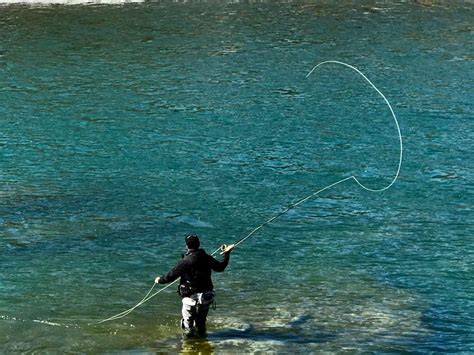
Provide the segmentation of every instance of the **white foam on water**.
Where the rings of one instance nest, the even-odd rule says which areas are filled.
[[[138,3],[142,3],[146,0],[0,0],[0,6],[5,5],[15,5],[20,4],[25,5],[89,5],[87,4],[94,5],[98,5],[117,4]]]
[[[251,353],[260,352],[274,352],[276,348],[285,346],[285,343],[281,341],[273,340],[236,339],[235,339],[230,339],[226,340],[220,341],[215,342],[216,345],[221,346],[228,347],[232,347],[240,349],[245,349]]]
[[[68,328],[68,326],[67,325],[63,325],[58,323],[51,322],[43,320],[33,320],[33,322],[38,323],[54,326],[64,327]]]
[[[17,317],[12,317],[4,315],[0,315],[0,319],[5,320],[14,321],[18,321],[23,322],[23,320],[19,319],[15,318]]]

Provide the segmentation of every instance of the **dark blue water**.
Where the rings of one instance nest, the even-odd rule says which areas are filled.
[[[419,352],[473,351],[473,161],[472,156],[473,6],[465,3],[430,6],[392,2],[330,5],[307,2],[285,3],[159,3],[119,6],[2,7],[0,11],[0,253],[0,348],[5,352],[213,351],[224,352],[414,351]],[[397,169],[399,149],[396,127],[382,98],[356,73],[338,65],[327,65],[305,78],[315,63],[330,59],[347,62],[362,70],[389,99],[399,119],[405,147],[401,176],[390,189],[380,193],[365,192],[351,180],[338,185],[274,221],[236,249],[226,273],[214,276],[219,307],[209,315],[208,339],[183,342],[179,328],[180,301],[171,287],[123,319],[99,325],[88,325],[131,307],[143,297],[156,276],[170,269],[179,257],[186,233],[198,233],[206,250],[237,240],[286,206],[351,174],[371,188],[381,188],[391,182]]]

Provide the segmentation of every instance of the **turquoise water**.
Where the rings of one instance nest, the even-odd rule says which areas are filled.
[[[8,7],[0,8],[0,254],[0,347],[3,352],[111,352],[202,351],[231,352],[408,351],[419,352],[474,351],[473,270],[473,233],[472,84],[474,78],[472,44],[474,7],[467,4],[426,6],[404,3],[326,5],[308,2],[285,3],[164,2],[122,6]],[[143,297],[157,276],[172,267],[182,252],[184,234],[198,233],[206,250],[212,251],[222,243],[235,241],[288,205],[351,174],[371,188],[387,186],[397,170],[399,137],[385,102],[353,70],[330,64],[305,77],[316,63],[332,58],[358,66],[390,100],[399,119],[405,146],[401,175],[393,187],[382,193],[368,193],[351,181],[342,183],[284,215],[234,250],[228,270],[214,277],[218,295],[218,308],[210,313],[208,340],[183,341],[179,329],[180,301],[171,287],[123,319],[98,325],[88,325],[131,307]]]

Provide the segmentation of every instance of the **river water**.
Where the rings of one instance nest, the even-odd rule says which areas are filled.
[[[3,352],[260,352],[380,351],[445,352],[474,351],[473,206],[473,6],[464,2],[429,5],[392,2],[343,3],[190,1],[115,5],[41,6],[5,6],[0,9],[0,347]],[[379,193],[364,191],[351,179],[327,190],[264,227],[234,250],[228,270],[214,276],[218,307],[209,314],[207,339],[183,340],[179,327],[180,302],[172,286],[126,317],[101,324],[92,324],[137,304],[152,285],[154,277],[169,270],[180,257],[186,233],[198,233],[206,251],[237,240],[293,202],[352,174],[367,186],[376,189],[388,185],[397,171],[399,144],[396,126],[384,101],[357,73],[341,65],[327,64],[306,78],[313,65],[325,60],[339,60],[356,66],[386,95],[398,117],[403,138],[404,154],[400,176],[391,188]]]

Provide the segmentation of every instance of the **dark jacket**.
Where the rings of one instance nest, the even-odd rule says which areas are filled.
[[[202,249],[190,249],[182,260],[181,259],[172,270],[160,277],[159,282],[161,284],[172,282],[180,276],[180,291],[182,286],[182,285],[188,287],[192,293],[211,291],[213,287],[211,276],[212,271],[220,272],[224,271],[228,264],[229,260],[229,253],[225,253],[223,261],[217,261],[213,256],[209,255]]]

